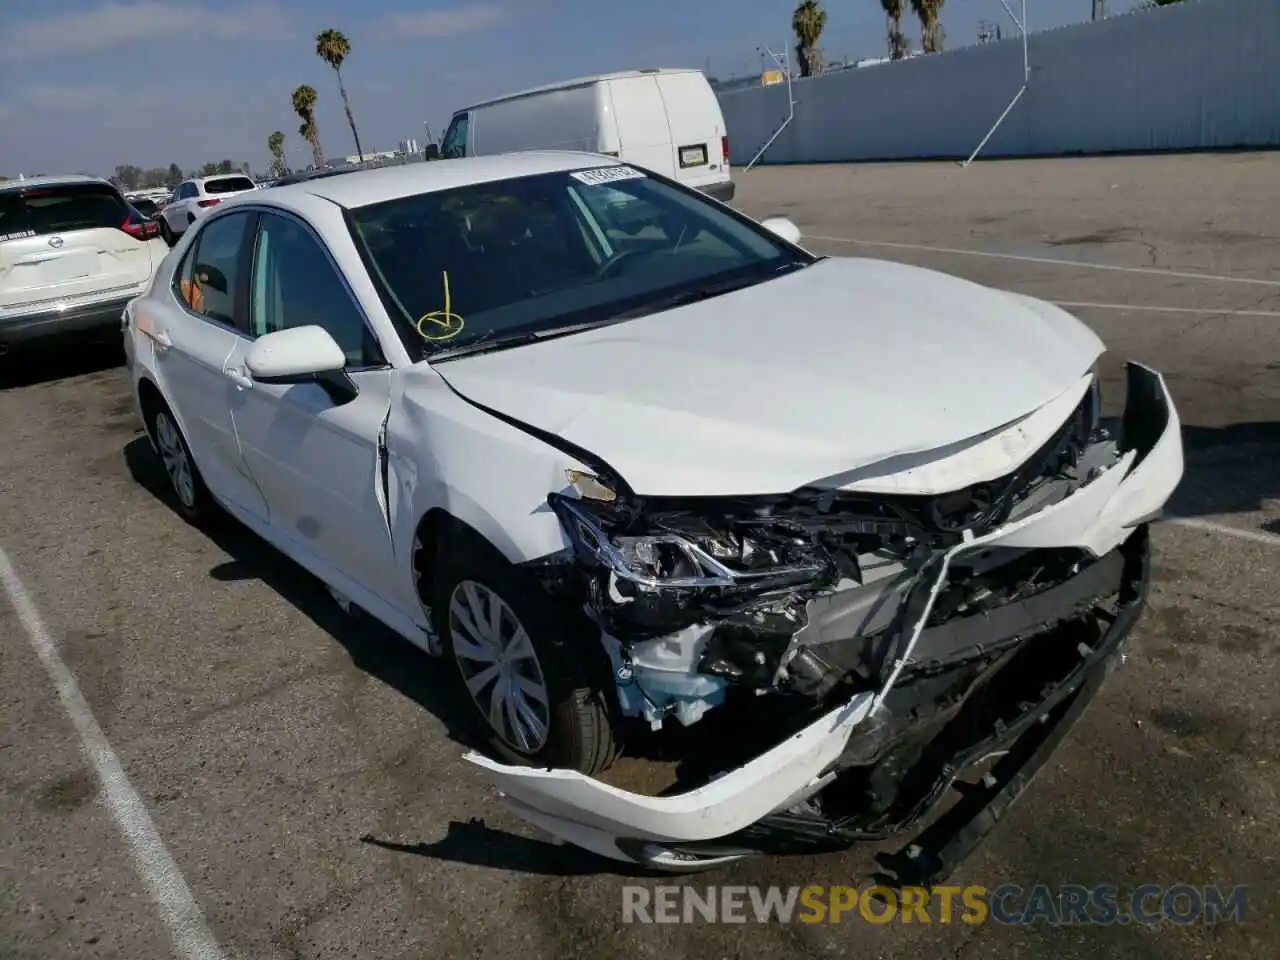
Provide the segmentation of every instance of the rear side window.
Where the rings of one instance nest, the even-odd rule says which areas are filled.
[[[245,327],[237,315],[236,302],[240,268],[248,236],[247,232],[255,219],[248,212],[235,212],[210,221],[202,228],[177,275],[177,293],[192,311],[233,327]]]
[[[240,176],[238,177],[230,177],[208,180],[204,185],[204,193],[213,195],[257,189],[254,181],[247,177]]]
[[[34,188],[0,193],[0,241],[99,228],[119,228],[129,217],[130,213],[122,198],[110,186],[94,184],[76,184]]]

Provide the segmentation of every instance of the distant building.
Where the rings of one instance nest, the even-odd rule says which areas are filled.
[[[372,160],[384,160],[395,159],[402,154],[398,151],[368,151],[363,154],[363,158],[366,163]],[[326,165],[331,166],[352,165],[360,163],[361,159],[360,155],[350,155],[342,158],[338,161],[332,161]]]
[[[400,154],[409,155],[419,153],[419,145],[417,140],[411,138],[400,141],[398,146]]]

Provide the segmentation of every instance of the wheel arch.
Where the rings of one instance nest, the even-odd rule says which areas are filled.
[[[454,538],[466,541],[471,547],[512,564],[513,543],[509,550],[495,544],[470,523],[440,506],[433,506],[424,513],[415,526],[411,561],[419,600],[429,606],[431,601],[430,590],[439,573],[441,550]]]
[[[153,434],[151,422],[153,415],[161,409],[167,410],[177,425],[189,446],[190,439],[183,416],[168,399],[152,374],[143,374],[138,378],[137,387],[138,407],[144,421],[145,432],[153,450],[158,450],[157,441]],[[199,454],[192,447],[191,454],[197,468],[200,469]]]
[[[154,449],[155,439],[152,434],[151,423],[152,416],[160,409],[169,407],[160,389],[151,377],[145,375],[139,378],[136,389],[137,393],[139,410],[142,416],[148,438]]]

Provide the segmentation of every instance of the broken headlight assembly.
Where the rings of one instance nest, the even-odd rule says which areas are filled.
[[[802,534],[771,527],[753,534],[749,524],[739,524],[726,518],[716,521],[685,511],[657,513],[649,517],[602,499],[568,497],[552,493],[547,499],[569,537],[579,559],[610,574],[610,592],[615,600],[624,600],[627,593],[661,590],[746,590],[754,592],[790,587],[812,582],[828,571],[829,563],[823,551]]]

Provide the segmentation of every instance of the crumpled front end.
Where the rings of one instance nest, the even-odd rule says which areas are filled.
[[[706,712],[764,695],[781,706],[774,738],[746,761],[683,793],[654,797],[625,791],[574,771],[510,766],[468,755],[520,815],[554,835],[607,857],[673,870],[696,869],[753,854],[826,848],[913,832],[941,807],[963,774],[981,772],[957,803],[911,844],[904,872],[935,876],[968,850],[1021,790],[1094,693],[1145,604],[1149,555],[1148,527],[1176,488],[1183,470],[1180,424],[1161,376],[1131,363],[1124,420],[1114,438],[1101,425],[1095,386],[1084,393],[1059,427],[1006,475],[939,496],[815,489],[780,497],[643,500],[604,477],[579,477],[577,498],[549,498],[574,544],[572,598],[595,622],[613,664],[619,708],[654,725],[700,723]]]

